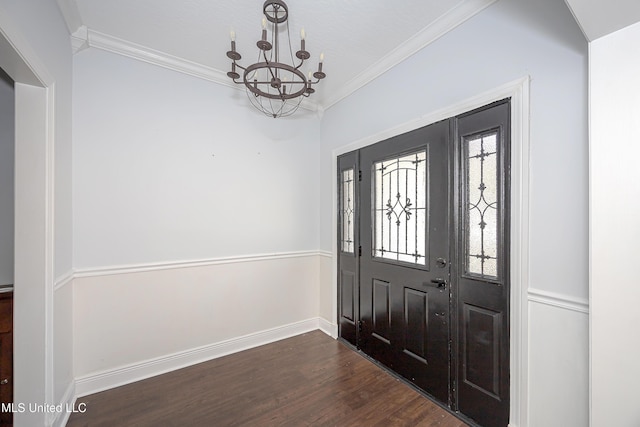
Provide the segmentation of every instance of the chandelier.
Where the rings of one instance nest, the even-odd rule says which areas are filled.
[[[288,22],[288,8],[284,1],[278,0],[266,0],[263,6],[263,12],[265,16],[262,20],[262,38],[256,42],[258,49],[258,60],[245,68],[238,63],[242,56],[236,51],[235,32],[231,30],[231,50],[225,55],[232,60],[231,69],[227,74],[236,84],[243,84],[246,88],[247,95],[253,105],[265,114],[274,118],[289,116],[297,110],[304,98],[308,97],[315,92],[314,86],[327,76],[322,70],[324,55],[321,53],[317,71],[308,71],[307,77],[302,69],[305,62],[310,58],[310,54],[305,48],[305,31],[301,28],[300,37],[300,48],[295,54],[294,59]],[[286,41],[281,50],[280,36],[286,36]],[[271,37],[267,38],[267,26],[269,22],[271,29]],[[281,62],[286,55],[289,63]],[[241,76],[237,69],[243,70]]]

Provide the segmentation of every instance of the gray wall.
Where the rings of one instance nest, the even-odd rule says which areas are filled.
[[[583,427],[588,424],[588,117],[588,44],[564,2],[560,0],[500,0],[458,27],[327,110],[322,118],[320,242],[322,250],[332,250],[333,224],[332,152],[449,107],[526,76],[530,76],[530,133],[529,198],[528,287],[520,290],[527,300],[517,306],[526,313],[527,329],[511,330],[514,343],[522,340],[527,346],[521,372],[517,374],[526,391],[522,391],[521,410],[526,412],[511,422],[518,425],[541,426]],[[326,317],[331,303],[329,290],[322,289],[321,314]]]
[[[248,107],[245,93],[99,49],[88,49],[74,56],[73,130],[74,134],[74,268],[81,269],[120,265],[208,259],[218,257],[312,250],[317,248],[318,181],[317,158],[319,147],[319,122],[314,115],[298,115],[295,120],[273,120]]]
[[[332,225],[331,150],[404,123],[520,78],[526,75],[531,75],[531,171],[531,285],[535,288],[586,299],[588,278],[587,189],[588,134],[587,129],[587,42],[564,2],[556,0],[501,0],[325,112],[322,122],[322,139],[321,240],[322,249],[331,251]]]
[[[13,82],[0,68],[0,285],[13,284],[14,274],[14,152],[14,120],[15,116],[14,107],[14,93]]]

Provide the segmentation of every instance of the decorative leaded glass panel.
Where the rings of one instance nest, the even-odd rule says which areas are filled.
[[[490,278],[497,278],[498,266],[498,165],[497,152],[498,132],[473,136],[465,139],[466,166],[466,200],[468,204],[468,210],[465,220],[466,224],[466,272],[472,274]]]
[[[373,256],[386,259],[417,264],[426,265],[426,229],[427,207],[426,192],[427,184],[427,173],[426,150],[416,153],[375,163],[373,167],[374,197],[373,209],[374,229],[374,245]]]
[[[342,228],[341,233],[341,248],[343,252],[352,253],[354,252],[354,169],[349,169],[342,171],[341,182],[342,195],[341,198],[341,213],[340,211]]]

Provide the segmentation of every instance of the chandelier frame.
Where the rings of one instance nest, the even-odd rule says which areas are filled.
[[[288,24],[289,11],[285,2],[281,0],[266,0],[263,5],[262,38],[255,43],[259,50],[258,61],[245,67],[238,63],[243,57],[236,51],[235,33],[231,31],[231,49],[226,54],[231,61],[231,71],[227,72],[227,76],[232,79],[234,83],[244,85],[250,100],[253,105],[267,115],[275,118],[287,116],[293,114],[298,108],[303,99],[315,93],[314,86],[327,76],[322,70],[324,54],[321,54],[317,69],[313,74],[310,70],[307,77],[301,69],[311,55],[305,48],[305,31],[301,30],[300,48],[295,54],[294,58]],[[281,51],[279,29],[281,25],[286,27],[287,42],[285,46],[291,55],[291,64],[280,61]],[[271,23],[271,39],[267,40],[267,23]],[[237,71],[242,69],[242,75]]]

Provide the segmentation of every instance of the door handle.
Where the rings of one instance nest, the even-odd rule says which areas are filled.
[[[439,289],[445,289],[447,283],[445,279],[441,278],[434,278],[436,279],[431,279],[430,284],[431,286],[435,286]]]

